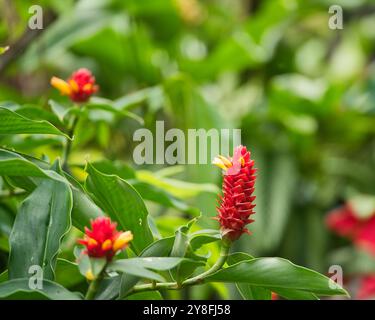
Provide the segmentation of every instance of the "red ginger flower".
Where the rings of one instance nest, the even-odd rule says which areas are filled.
[[[375,274],[372,274],[365,276],[361,279],[359,288],[357,296],[358,299],[365,299],[374,298],[375,296]]]
[[[356,246],[365,250],[375,257],[375,213],[371,216],[361,220],[356,213],[352,205],[349,202],[341,207],[330,212],[326,219],[327,226],[338,235],[350,238]],[[359,299],[366,299],[375,297],[375,273],[370,273],[361,277],[357,297]]]
[[[239,146],[235,148],[233,158],[228,158],[220,156],[214,159],[213,163],[224,170],[224,176],[222,189],[223,191],[223,196],[220,196],[220,205],[217,209],[219,214],[216,218],[220,224],[223,237],[232,241],[236,240],[244,233],[251,233],[245,226],[255,220],[249,219],[250,215],[254,214],[253,208],[255,207],[254,201],[256,197],[252,195],[254,191],[254,186],[256,178],[255,174],[254,161],[250,159],[250,152],[243,146]]]
[[[353,241],[355,245],[368,251],[370,254],[375,255],[375,212],[371,217],[363,219],[358,218],[351,204],[349,202],[344,206],[334,210],[329,213],[326,219],[326,223],[329,228],[340,236],[344,236],[349,238]]]
[[[78,243],[82,244],[87,247],[83,254],[88,254],[88,256],[97,258],[106,257],[109,261],[119,251],[127,247],[128,243],[133,239],[133,235],[130,231],[122,232],[117,231],[116,228],[117,224],[112,222],[109,217],[99,217],[91,221],[92,231],[85,226],[85,235],[83,239],[79,239]]]
[[[95,83],[95,78],[90,71],[84,68],[81,68],[72,74],[70,78],[66,81],[56,77],[52,77],[51,81],[51,85],[60,91],[61,94],[69,96],[70,99],[75,102],[87,102],[91,95],[98,91],[98,87]]]

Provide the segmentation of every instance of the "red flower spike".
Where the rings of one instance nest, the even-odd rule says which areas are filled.
[[[98,91],[98,87],[95,83],[95,78],[90,71],[84,68],[81,68],[72,74],[70,78],[66,81],[56,77],[52,77],[51,81],[51,85],[60,91],[61,95],[67,95],[72,101],[80,103],[88,101],[92,94]]]
[[[88,255],[88,256],[97,258],[106,257],[109,261],[119,251],[127,247],[128,243],[133,239],[133,235],[130,231],[122,232],[117,231],[116,228],[117,224],[112,222],[109,217],[99,217],[92,221],[91,222],[91,230],[85,227],[85,235],[83,239],[79,239],[78,243],[82,244],[87,247],[83,253]]]
[[[254,201],[256,196],[253,196],[255,180],[256,180],[254,162],[250,157],[250,152],[243,146],[239,146],[235,148],[233,158],[228,158],[220,156],[214,159],[213,163],[224,170],[224,176],[222,188],[223,192],[223,196],[219,196],[219,207],[217,208],[218,214],[216,218],[220,224],[223,237],[231,241],[237,240],[243,233],[251,234],[246,225],[253,222],[249,217],[256,212],[252,211],[255,206]]]

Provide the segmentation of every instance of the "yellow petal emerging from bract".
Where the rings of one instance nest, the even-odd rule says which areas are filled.
[[[214,159],[212,163],[217,166],[224,170],[226,170],[231,167],[233,166],[232,162],[227,158],[223,156],[220,155]]]
[[[115,252],[122,249],[133,239],[133,234],[129,231],[128,231],[121,233],[121,234],[115,241],[113,245],[113,251]]]
[[[71,90],[75,91],[73,92],[77,92],[79,91],[79,87],[76,81],[72,79],[71,80],[70,78],[69,83]]]
[[[112,247],[112,241],[109,239],[107,239],[107,240],[103,242],[102,246],[102,250],[107,251],[111,249]]]
[[[89,269],[86,273],[85,275],[87,280],[92,281],[96,278],[95,277],[93,274],[91,269]]]
[[[59,90],[62,95],[70,95],[71,93],[71,88],[67,82],[61,79],[56,77],[52,77],[51,82],[50,82],[52,86]]]

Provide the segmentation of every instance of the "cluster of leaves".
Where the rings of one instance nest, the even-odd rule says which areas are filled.
[[[8,268],[9,236],[23,203],[41,187],[60,191],[52,194],[68,198],[67,216],[57,230],[60,252],[56,257],[56,245],[51,247],[50,259],[56,263],[45,269],[50,278],[72,291],[85,292],[87,282],[77,271],[72,245],[89,220],[105,212],[125,228],[117,214],[126,214],[129,210],[122,198],[129,195],[125,190],[136,190],[142,199],[140,212],[151,212],[147,217],[153,239],[169,244],[161,254],[151,253],[148,257],[171,256],[176,230],[202,211],[203,217],[183,233],[187,236],[215,226],[207,217],[213,216],[218,188],[211,183],[220,181],[218,173],[203,165],[166,168],[147,166],[135,171],[129,164],[133,147],[132,134],[141,124],[153,131],[156,119],[165,119],[172,126],[182,128],[224,128],[241,127],[243,144],[251,146],[260,174],[257,180],[257,211],[253,237],[241,237],[235,249],[257,255],[284,256],[325,273],[329,264],[343,263],[345,270],[357,270],[366,265],[367,271],[374,270],[373,264],[365,264],[355,252],[335,251],[330,261],[326,254],[336,246],[338,239],[331,239],[321,221],[326,212],[340,201],[357,194],[375,194],[374,117],[374,63],[372,54],[374,47],[374,11],[372,1],[334,1],[345,9],[344,30],[330,30],[327,26],[329,1],[237,1],[153,1],[91,0],[70,1],[42,0],[43,9],[54,12],[57,19],[6,68],[0,61],[0,101],[18,101],[1,104],[1,145],[5,146],[2,160],[7,165],[2,173],[0,212],[0,271]],[[71,108],[47,86],[53,68],[56,74],[70,74],[72,70],[83,65],[93,70],[101,87],[101,94],[112,99],[93,99],[81,109]],[[29,18],[28,9],[35,1],[8,1],[10,15],[0,21],[0,42],[11,45],[20,38]],[[121,184],[118,197],[107,202],[94,192],[94,176],[118,175],[111,184]],[[185,296],[196,298],[221,297],[238,297],[237,290],[214,282],[196,291],[193,286]],[[68,172],[53,160],[62,155],[72,115],[79,117],[72,146]],[[213,264],[218,256],[217,240],[195,250],[212,251],[207,264]],[[269,297],[270,289],[255,292],[240,284],[247,298]],[[101,298],[120,291],[120,281],[108,282]],[[267,286],[282,296],[283,283]],[[130,248],[134,255],[142,254],[142,245],[138,244],[138,249]],[[189,250],[187,258],[203,262]],[[70,225],[70,215],[74,228],[60,240]],[[120,206],[119,211],[109,208],[113,201]],[[84,171],[86,155],[90,153],[90,163]],[[172,275],[162,270],[162,275],[168,282]],[[181,297],[178,292],[169,292],[167,297]],[[292,298],[291,291],[283,292],[285,297]],[[43,222],[50,221],[45,213]],[[0,281],[8,278],[4,272]],[[280,260],[267,260],[271,264]]]
[[[148,289],[179,289],[194,278],[188,279],[191,275],[200,276],[198,268],[206,266],[208,256],[199,254],[199,249],[206,244],[222,240],[219,232],[215,228],[190,232],[194,220],[178,229],[173,237],[161,237],[149,214],[143,198],[168,206],[183,207],[180,200],[175,198],[166,191],[149,183],[140,184],[134,172],[124,164],[120,176],[116,174],[119,169],[110,163],[88,163],[85,169],[87,176],[83,184],[70,174],[68,162],[63,164],[65,172],[58,159],[53,163],[6,149],[0,149],[0,174],[7,194],[5,205],[9,202],[15,206],[17,214],[12,222],[12,210],[3,210],[9,221],[9,257],[8,270],[1,275],[0,297],[21,297],[35,298],[41,295],[48,298],[71,299],[80,299],[81,295],[70,292],[58,283],[59,272],[65,273],[65,268],[76,266],[74,261],[60,258],[61,247],[72,225],[79,230],[88,225],[90,219],[106,214],[124,230],[131,230],[134,236],[128,256],[106,264],[106,259],[82,257],[78,250],[75,256],[79,263],[79,269],[84,276],[90,268],[95,278],[100,275],[106,265],[106,280],[96,293],[96,297],[101,299],[124,298],[145,288],[135,286],[140,282],[154,281]],[[254,258],[244,253],[236,253],[228,256],[228,266],[192,283],[197,284],[204,282],[235,282],[244,298],[270,298],[272,290],[284,297],[313,299],[320,295],[346,294],[342,288],[333,286],[328,278],[315,272],[295,265],[286,260],[277,258]],[[5,135],[24,134],[57,135],[66,140],[63,149],[67,150],[71,137],[64,133],[68,128],[60,130],[46,119],[58,116],[46,111],[39,113],[32,107],[19,107],[13,106],[0,106],[0,133]],[[35,265],[42,268],[42,286],[36,289],[30,285],[30,272]],[[149,296],[141,296],[149,298],[159,294],[154,292]],[[77,279],[85,282],[82,276]],[[110,110],[111,104],[104,109]],[[74,109],[81,112],[85,109]],[[74,117],[79,116],[75,111]]]

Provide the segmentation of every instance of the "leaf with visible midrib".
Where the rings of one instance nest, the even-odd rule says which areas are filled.
[[[66,234],[71,225],[72,194],[69,186],[65,183],[53,180],[44,180],[40,184],[22,203],[16,218],[10,237],[9,279],[29,277],[29,270],[30,266],[37,265],[43,267],[43,275],[44,279],[54,279],[54,271],[57,255],[62,237]]]
[[[309,269],[296,265],[285,259],[279,258],[257,258],[252,260],[240,262],[229,267],[221,270],[207,277],[205,281],[212,282],[229,282],[244,283],[269,289],[275,291],[277,291],[272,289],[291,289],[309,292],[320,295],[347,295],[346,291],[340,287],[331,288],[330,283],[334,284],[330,279],[319,273]]]
[[[100,172],[88,163],[86,170],[89,175],[86,181],[86,189],[92,194],[93,198],[98,204],[112,219],[118,222],[123,230],[129,230],[133,233],[134,238],[131,242],[132,249],[138,254],[151,243],[153,242],[153,237],[147,221],[148,212],[143,200],[139,194],[129,183],[115,175],[107,175]]]
[[[33,299],[37,300],[44,298],[55,300],[79,300],[82,298],[77,294],[73,293],[69,291],[60,285],[54,282],[47,280],[42,280],[42,289],[34,289],[30,288],[29,283],[29,278],[25,278],[21,279],[17,279],[5,282],[0,284],[0,298],[21,299]]]
[[[181,258],[171,257],[146,257],[144,258],[134,258],[118,260],[113,262],[108,265],[108,269],[114,271],[121,272],[139,277],[158,281],[163,282],[164,278],[160,275],[151,270],[163,271],[170,270],[186,259]]]
[[[59,135],[67,137],[69,137],[46,120],[35,120],[29,119],[23,116],[4,107],[0,107],[0,124],[1,122],[0,130],[0,134],[46,134]]]

